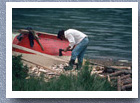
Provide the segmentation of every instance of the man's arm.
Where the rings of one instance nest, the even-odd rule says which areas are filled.
[[[65,52],[70,51],[71,46],[69,46],[65,48],[64,51]]]
[[[69,46],[63,50],[65,51],[63,52],[72,51],[75,47],[76,45],[75,44],[71,50],[71,46]]]

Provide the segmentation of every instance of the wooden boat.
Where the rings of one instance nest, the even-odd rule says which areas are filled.
[[[58,39],[56,35],[47,33],[41,32],[36,31],[36,35],[37,34],[39,38],[39,42],[40,42],[44,49],[44,51],[42,50],[40,46],[36,40],[34,40],[34,44],[32,48],[30,45],[30,43],[29,39],[28,34],[24,34],[23,38],[22,38],[20,42],[17,38],[18,36],[19,35],[15,36],[15,37],[13,41],[13,45],[17,45],[18,46],[26,48],[32,50],[45,54],[51,55],[54,56],[59,56],[59,49],[63,49],[67,47],[69,44],[70,43],[66,40],[63,40],[63,41],[59,39]],[[33,52],[28,51],[18,48],[16,48],[13,46],[12,51],[13,51],[21,53],[34,54]],[[69,52],[62,52],[63,54],[63,56],[69,56],[71,55],[71,51],[67,51]]]

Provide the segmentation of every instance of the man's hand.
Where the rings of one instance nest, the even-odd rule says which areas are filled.
[[[64,49],[64,52],[70,51],[70,47],[71,48],[69,45],[68,47]]]
[[[66,49],[65,47],[64,52],[67,52],[67,48]]]

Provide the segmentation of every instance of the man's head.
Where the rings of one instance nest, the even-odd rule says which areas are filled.
[[[65,39],[64,32],[64,30],[60,30],[57,35],[57,39],[58,38],[62,40]]]
[[[26,30],[33,30],[33,28],[31,27],[27,27]]]

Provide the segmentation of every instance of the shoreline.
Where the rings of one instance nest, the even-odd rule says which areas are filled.
[[[90,63],[101,64],[99,65],[110,66],[115,66],[113,65],[118,66],[132,66],[132,61],[126,60],[118,60],[108,59],[104,59],[98,58],[100,59],[95,58],[97,59],[88,59]]]
[[[43,75],[44,78],[42,79],[46,82],[49,82],[51,78],[57,78],[62,76],[60,75],[64,75],[68,76],[71,75],[76,76],[84,69],[82,68],[87,68],[84,70],[92,70],[89,72],[92,77],[92,75],[96,75],[100,78],[105,79],[110,83],[111,87],[113,87],[117,88],[118,91],[127,91],[132,90],[132,63],[127,61],[128,60],[117,61],[101,59],[92,59],[84,60],[84,63],[81,69],[80,70],[76,70],[75,64],[72,70],[64,70],[64,66],[68,66],[68,63],[64,62],[61,62],[57,60],[48,60],[49,58],[37,55],[29,54],[30,55],[25,54],[24,53],[23,58],[20,59],[22,60],[24,67],[26,64],[29,69],[28,74],[28,76],[24,79],[30,79],[30,77],[40,78]],[[28,61],[24,61],[24,59],[30,60]],[[37,59],[35,61],[35,58],[39,58]],[[87,63],[86,65],[86,61],[88,61]],[[86,73],[85,75],[87,75]]]

